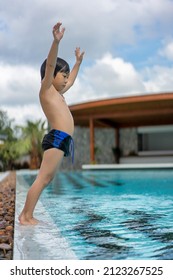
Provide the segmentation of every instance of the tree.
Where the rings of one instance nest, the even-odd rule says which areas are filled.
[[[30,168],[33,169],[37,169],[41,166],[40,165],[42,158],[42,150],[41,143],[46,130],[45,125],[45,121],[37,120],[39,121],[33,122],[28,120],[26,126],[22,127],[20,127],[22,131],[22,137],[23,145],[30,155]]]
[[[0,148],[0,160],[2,167],[4,170],[8,169],[12,169],[12,167],[14,160],[16,160],[20,155],[19,151],[16,148],[17,139],[15,135],[15,131],[12,127],[13,120],[9,119],[7,113],[4,111],[0,111],[0,137],[2,141]]]
[[[0,165],[2,165],[3,170],[12,169],[14,168],[16,160],[21,158],[21,156],[30,154],[30,168],[35,169],[39,168],[41,162],[42,156],[42,151],[41,144],[43,136],[45,132],[45,121],[37,120],[39,121],[33,122],[28,120],[25,126],[13,126],[13,120],[9,119],[6,112],[0,110],[0,140],[3,140],[0,146]]]
[[[41,142],[46,129],[45,128],[45,121],[37,120],[39,121],[33,122],[28,120],[25,126],[13,126],[13,120],[9,119],[6,112],[0,110],[0,140],[2,140],[0,146],[0,163],[1,169],[5,170],[14,168],[16,164],[16,160],[20,158],[25,155],[30,155],[30,169],[36,169],[40,167],[42,157],[42,153]]]

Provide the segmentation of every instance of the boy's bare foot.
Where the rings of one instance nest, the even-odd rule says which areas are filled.
[[[24,214],[21,214],[19,217],[19,221],[21,225],[36,225],[40,222],[38,220],[32,217],[30,218],[26,218]]]

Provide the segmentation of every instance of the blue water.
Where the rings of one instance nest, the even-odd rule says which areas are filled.
[[[45,189],[41,197],[42,202],[61,231],[62,235],[66,237],[78,258],[83,260],[100,259],[110,260],[121,259],[159,259],[173,259],[173,170],[130,171],[119,171],[90,171],[64,172],[58,173],[54,180],[47,189]]]

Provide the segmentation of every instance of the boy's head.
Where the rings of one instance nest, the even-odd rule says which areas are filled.
[[[68,63],[64,60],[61,58],[57,57],[56,65],[55,67],[54,74],[54,78],[58,72],[62,72],[68,74],[70,72],[70,68]],[[40,71],[42,81],[45,75],[45,72],[47,59],[46,59],[41,66]]]

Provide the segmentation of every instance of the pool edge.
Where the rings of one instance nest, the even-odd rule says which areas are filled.
[[[173,163],[166,163],[162,164],[158,163],[148,163],[146,164],[83,164],[82,166],[82,170],[127,170],[142,169],[146,170],[147,169],[173,169]]]
[[[60,231],[58,227],[54,223],[52,219],[40,201],[39,200],[35,212],[37,218],[42,221],[39,225],[33,226],[24,226],[19,224],[18,219],[19,214],[24,203],[27,192],[28,186],[22,177],[25,171],[16,172],[16,199],[14,231],[14,241],[13,256],[13,260],[76,260],[77,257],[70,247],[66,239],[62,236]],[[33,172],[29,171],[29,173],[35,173]]]

